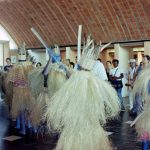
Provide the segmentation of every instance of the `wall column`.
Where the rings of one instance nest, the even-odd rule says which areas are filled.
[[[137,53],[138,65],[142,60],[142,52],[137,52]]]
[[[149,41],[145,41],[147,42],[144,42],[144,55],[149,55],[150,57],[150,42]]]
[[[70,59],[70,62],[74,62],[75,64],[75,57],[77,56],[77,52],[73,50],[69,47],[66,47],[66,59]]]
[[[6,60],[5,62],[6,58],[10,57],[10,51],[9,42],[7,41],[2,41],[4,42],[0,42],[0,60],[1,58],[0,62],[0,66],[2,66],[6,65]]]
[[[0,44],[0,66],[3,66],[4,64],[3,51],[3,44]]]
[[[10,49],[9,42],[5,42],[4,44],[3,42],[3,51],[4,49],[3,53],[4,65],[6,65],[6,63],[5,59],[9,57],[10,57]]]

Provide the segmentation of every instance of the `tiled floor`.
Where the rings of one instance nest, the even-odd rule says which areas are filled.
[[[8,118],[8,113],[6,105],[2,102],[0,102],[0,150],[51,150],[55,147],[58,137],[58,135],[54,135],[41,137],[41,135],[38,137],[32,134],[30,130],[26,136],[19,135],[17,130],[13,128],[13,122],[10,123],[10,121]],[[116,120],[110,121],[109,122],[106,126],[105,129],[109,132],[113,132],[109,136],[114,146],[117,150],[141,150],[141,144],[137,142],[136,141],[136,137],[135,132],[133,128],[132,127],[131,129],[128,121],[130,121],[134,119],[130,117],[129,116],[127,111],[125,112],[120,113],[120,115]],[[23,138],[13,141],[8,141],[3,139],[4,137],[11,136],[11,135],[24,137]]]

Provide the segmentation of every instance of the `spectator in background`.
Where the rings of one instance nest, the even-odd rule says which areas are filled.
[[[122,96],[122,90],[123,86],[122,79],[124,77],[123,74],[120,69],[118,65],[119,65],[119,60],[115,59],[112,61],[112,63],[114,68],[110,70],[110,78],[112,86],[116,89],[120,102],[122,111],[123,110],[125,110]]]
[[[77,56],[76,55],[75,61],[74,70],[78,70],[79,66],[78,68]]]
[[[7,72],[11,69],[12,69],[13,65],[11,63],[11,59],[10,58],[6,58],[6,62],[7,64],[8,65],[4,66],[4,71],[8,71]]]
[[[42,65],[39,61],[36,65],[36,67],[41,67]]]
[[[136,77],[137,68],[136,65],[136,60],[134,59],[130,59],[129,62],[128,77],[127,75],[128,82],[129,83],[125,84],[128,88],[129,94],[130,110],[131,110],[133,106],[132,95],[132,91]]]
[[[130,113],[132,116],[133,114],[136,115],[142,112],[143,111],[143,107],[142,94],[140,93],[136,93],[136,95],[134,101],[133,107]],[[136,78],[142,70],[149,65],[150,59],[150,57],[148,55],[144,55],[142,61],[137,69],[136,74]]]
[[[134,59],[130,59],[129,62],[129,66],[130,64],[128,71],[128,82],[129,86],[131,86],[132,89],[133,87],[133,86],[135,79],[137,70],[136,65],[136,60]]]

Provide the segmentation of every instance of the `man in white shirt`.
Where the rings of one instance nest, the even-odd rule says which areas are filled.
[[[99,58],[95,63],[93,69],[94,74],[100,78],[102,80],[108,80],[108,79],[104,65],[99,61]]]
[[[110,70],[110,81],[111,79],[112,83],[116,83],[111,85],[116,89],[119,99],[120,99],[121,109],[124,110],[124,107],[122,95],[122,89],[123,85],[122,82],[123,74],[118,66],[119,64],[119,60],[115,59],[112,61],[112,63],[114,67],[114,68]]]

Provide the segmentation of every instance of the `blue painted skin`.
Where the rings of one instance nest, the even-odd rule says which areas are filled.
[[[16,124],[17,122],[16,127],[17,129],[21,129],[20,133],[24,135],[26,134],[26,129],[25,125],[26,125],[25,119],[25,115],[24,112],[21,112],[21,113],[17,118]]]
[[[17,123],[16,127],[17,129],[21,129],[22,130],[18,133],[25,135],[26,133],[26,125],[25,114],[23,111],[17,119],[17,120],[16,124]],[[33,127],[33,129],[32,127],[29,119],[27,122],[27,128],[29,129],[32,128],[32,130],[34,133],[37,133],[37,128]]]
[[[55,62],[59,63],[61,60],[61,56],[56,54],[54,56],[53,49],[52,48],[48,48],[47,51],[49,56],[49,60],[44,68],[42,72],[45,77],[48,73],[48,71],[47,70],[49,65],[52,60],[53,64]]]
[[[58,62],[62,61],[61,60],[61,56],[59,55],[53,55],[52,60],[53,63]]]
[[[148,92],[150,95],[150,82],[149,80],[148,87]]]
[[[20,132],[24,134],[26,133],[25,124],[26,124],[25,121],[25,116],[23,111],[17,118],[17,120],[16,124],[17,122],[16,127],[18,129],[22,129]]]
[[[61,61],[61,57],[60,54],[54,54],[53,49],[52,48],[48,48],[47,50],[48,52],[49,58],[52,58],[52,62],[60,62]]]
[[[29,119],[28,120],[28,129],[30,129],[32,127]]]
[[[23,129],[19,132],[24,135],[26,134],[26,126],[25,117],[25,113],[23,111],[21,114],[21,118],[22,128]]]
[[[142,144],[142,150],[148,150],[148,141],[143,141]]]
[[[16,127],[14,128],[20,129],[21,128],[20,123],[20,117],[21,116],[17,117],[16,123],[17,123]]]

